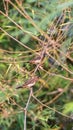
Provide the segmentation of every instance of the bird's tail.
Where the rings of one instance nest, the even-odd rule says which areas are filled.
[[[16,89],[18,89],[22,88],[22,86],[17,86]]]

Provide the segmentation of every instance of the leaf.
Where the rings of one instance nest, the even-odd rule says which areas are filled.
[[[66,114],[73,112],[73,102],[70,102],[66,104],[65,103],[63,113]]]

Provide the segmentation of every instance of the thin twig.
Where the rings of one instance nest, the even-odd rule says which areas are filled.
[[[65,65],[61,65],[63,64],[61,63],[57,60],[51,55],[47,52],[47,55],[53,59],[54,61],[55,59],[55,62],[59,64],[62,68],[71,74],[73,74],[73,71],[70,71]]]
[[[32,88],[30,88],[30,94],[25,108],[24,109],[24,115],[25,113],[24,120],[24,130],[26,130],[26,121],[27,111],[29,104],[32,94]]]
[[[42,70],[47,74],[51,76],[54,76],[59,77],[66,80],[71,81],[73,81],[73,78],[66,77],[62,75],[53,73],[50,72],[45,70],[44,68],[40,66],[41,71]]]
[[[55,109],[50,107],[45,104],[44,104],[32,94],[32,97],[40,104],[44,107],[45,107],[61,115],[62,116],[67,117],[65,118],[73,119],[71,117],[66,115],[63,113],[62,113]]]

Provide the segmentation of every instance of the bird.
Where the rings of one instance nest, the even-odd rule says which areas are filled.
[[[45,56],[45,51],[42,51],[38,57],[37,55],[34,59],[30,60],[30,63],[35,64],[35,65],[40,64],[43,60]]]
[[[37,56],[33,59],[29,61],[31,63],[36,65],[41,63],[46,55],[46,50],[48,46],[48,45],[45,44],[45,46],[44,44],[41,52],[39,52],[39,56]]]
[[[25,88],[30,88],[35,85],[35,84],[38,80],[39,79],[36,75],[35,77],[33,77],[27,80],[23,85],[16,87],[16,89]]]
[[[39,64],[41,62],[42,58],[41,56],[38,56],[33,59],[29,61],[31,62],[29,63],[35,64]]]

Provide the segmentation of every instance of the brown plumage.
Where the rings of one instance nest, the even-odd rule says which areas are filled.
[[[30,63],[35,64],[39,64],[40,63],[42,59],[41,56],[39,56],[35,57],[32,61],[31,59]]]
[[[29,88],[35,85],[35,84],[38,80],[38,77],[36,76],[34,77],[33,77],[27,80],[23,85],[16,87],[16,89],[23,88]]]
[[[49,45],[44,45],[42,50],[43,51],[39,52],[39,56],[37,56],[33,59],[29,61],[30,63],[35,64],[40,64],[43,60],[45,56],[47,47]]]

